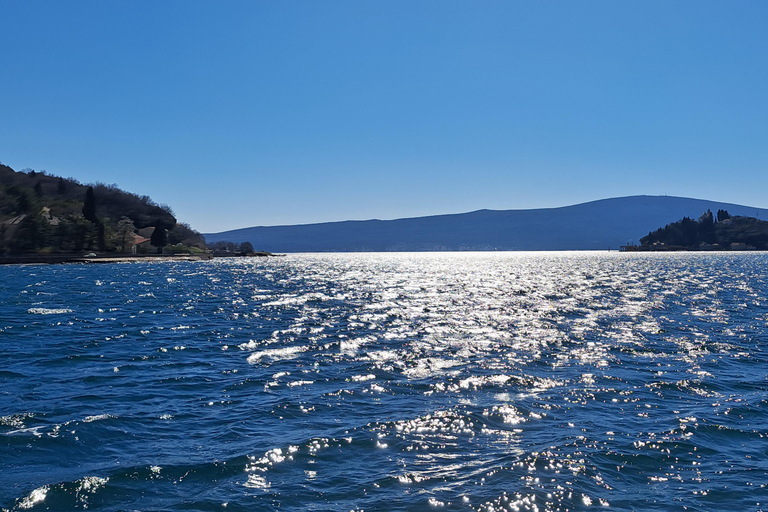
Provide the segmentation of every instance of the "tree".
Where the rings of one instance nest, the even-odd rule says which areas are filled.
[[[50,232],[50,227],[48,222],[39,214],[28,214],[20,222],[11,245],[12,252],[16,253],[31,252],[41,249],[47,245]]]
[[[246,241],[241,243],[238,248],[238,251],[240,255],[246,256],[255,253],[254,248],[251,243]]]
[[[35,205],[35,201],[29,195],[26,190],[22,190],[19,194],[17,200],[17,209],[18,213],[28,213],[33,210]]]
[[[132,242],[136,228],[133,222],[129,217],[123,216],[118,223],[114,236],[113,241],[118,248],[120,252],[124,252],[129,243]]]
[[[0,253],[5,253],[6,251],[6,242],[7,228],[5,223],[0,223]]]
[[[33,188],[36,197],[41,198],[43,197],[43,191],[42,186],[40,181],[37,181]]]
[[[681,239],[684,246],[697,246],[699,242],[698,235],[698,223],[688,217],[684,217],[680,222],[681,234]]]
[[[59,195],[63,195],[67,192],[67,187],[66,183],[64,179],[60,177],[57,184],[57,192]]]
[[[715,242],[715,238],[714,221],[712,212],[708,209],[698,220],[699,226],[699,237],[701,241],[706,243],[711,244]]]
[[[91,185],[87,190],[83,208],[82,207],[82,212],[85,219],[93,223],[97,223],[98,221],[96,214],[96,205],[93,188]]]
[[[95,225],[87,220],[79,213],[74,215],[69,215],[61,219],[54,233],[55,246],[60,250],[65,252],[69,252],[73,251],[78,252],[86,248],[92,247],[98,235]]]
[[[731,218],[730,214],[725,210],[719,209],[717,213],[717,222],[720,222]]]
[[[108,250],[107,240],[111,239],[111,231],[107,223],[103,222],[102,220],[98,220],[96,224],[97,230],[97,244],[99,251],[104,252]]]
[[[167,245],[168,241],[167,231],[162,224],[158,223],[151,235],[150,242],[151,246],[157,247],[158,254],[162,254],[162,248]]]

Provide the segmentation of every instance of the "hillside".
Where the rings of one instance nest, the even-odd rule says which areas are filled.
[[[121,190],[117,186],[100,184],[84,185],[75,180],[28,170],[18,172],[0,163],[0,254],[57,253],[90,250],[105,252],[127,252],[135,244],[149,238],[156,230],[160,229],[154,238],[157,247],[182,245],[188,248],[204,249],[204,238],[187,225],[178,223],[169,206],[155,204],[148,196],[140,196]],[[143,244],[141,250],[150,251],[149,244]]]
[[[468,213],[388,220],[349,221],[287,226],[253,227],[204,235],[208,241],[250,242],[256,250],[267,250],[276,252],[436,251],[479,250],[606,250],[637,242],[651,231],[687,216],[697,218],[707,210],[728,210],[733,215],[768,217],[768,210],[733,204],[697,199],[666,196],[632,196],[601,200],[564,207],[526,210],[482,210]]]
[[[715,216],[709,210],[696,220],[686,217],[648,234],[640,240],[642,245],[631,249],[636,250],[756,250],[768,250],[768,222],[752,217],[742,216],[731,216],[726,210],[719,210]]]

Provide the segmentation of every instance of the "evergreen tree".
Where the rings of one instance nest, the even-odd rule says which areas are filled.
[[[699,219],[699,237],[701,241],[710,244],[714,243],[715,241],[714,219],[711,210],[708,209]]]
[[[22,190],[19,194],[17,200],[17,212],[21,214],[22,213],[28,213],[33,210],[35,203],[26,190]]]
[[[6,251],[6,242],[7,228],[5,223],[0,223],[0,253],[5,253]]]
[[[98,221],[96,214],[96,204],[94,194],[93,187],[89,187],[86,192],[86,195],[82,212],[85,219],[93,223],[97,223]]]
[[[684,217],[680,222],[680,226],[682,233],[681,239],[684,246],[697,246],[699,242],[698,235],[698,223],[694,221],[688,217]]]
[[[82,215],[73,215],[68,219],[70,223],[70,233],[71,237],[69,242],[71,245],[73,250],[78,252],[92,247],[97,237],[96,229],[93,223],[88,221]]]
[[[162,254],[162,248],[167,245],[168,241],[167,231],[162,224],[158,223],[153,232],[150,239],[150,244],[155,247],[157,247],[158,254]]]
[[[53,233],[52,244],[55,249],[62,252],[70,252],[75,250],[74,243],[74,234],[73,223],[69,217],[61,218]]]
[[[107,250],[106,235],[106,227],[105,223],[98,219],[97,226],[97,244],[99,251],[104,252]]]
[[[40,214],[29,214],[20,222],[11,245],[12,252],[17,253],[32,252],[41,249],[47,245],[50,232],[50,225]]]

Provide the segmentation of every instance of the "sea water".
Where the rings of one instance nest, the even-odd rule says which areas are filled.
[[[760,253],[674,254],[573,253],[294,254],[283,258],[113,264],[0,267],[0,510],[379,511],[768,510],[768,255]]]

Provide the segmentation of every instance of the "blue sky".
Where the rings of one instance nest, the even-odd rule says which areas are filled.
[[[72,1],[0,0],[0,161],[16,169],[31,168],[90,182],[112,183],[172,206],[179,218],[205,233],[249,226],[455,213],[485,208],[508,209],[560,206],[609,197],[640,194],[677,195],[768,207],[768,2],[760,1],[416,1]]]

